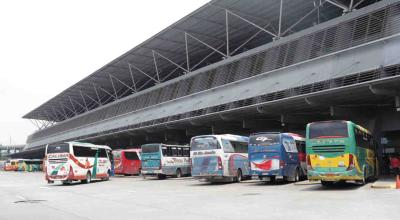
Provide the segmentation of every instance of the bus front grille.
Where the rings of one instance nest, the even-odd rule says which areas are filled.
[[[344,153],[345,149],[345,146],[343,145],[331,145],[327,146],[312,146],[312,150],[316,153]]]

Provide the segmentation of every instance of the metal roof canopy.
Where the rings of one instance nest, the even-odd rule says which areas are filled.
[[[213,0],[124,54],[109,63],[27,114],[23,118],[34,119],[33,123],[40,129],[70,118],[163,82],[180,76],[203,67],[265,44],[325,21],[332,19],[359,7],[375,2],[376,0],[270,0]]]

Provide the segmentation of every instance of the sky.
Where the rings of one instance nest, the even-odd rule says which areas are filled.
[[[24,144],[28,135],[34,132],[37,128],[27,119],[21,117],[101,67],[152,36],[176,21],[208,2],[208,0],[111,0],[62,0],[13,0],[11,1],[0,1],[0,101],[0,144]]]

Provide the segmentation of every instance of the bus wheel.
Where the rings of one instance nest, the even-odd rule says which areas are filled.
[[[104,181],[109,181],[110,180],[111,172],[109,169],[107,172],[107,175],[104,179]]]
[[[182,177],[182,173],[180,168],[179,167],[176,171],[176,178],[181,178]]]
[[[237,171],[236,182],[241,182],[242,180],[242,173],[241,169],[238,169]]]
[[[300,173],[298,168],[296,168],[294,180],[294,182],[298,182],[300,179]]]
[[[161,179],[159,180],[164,179],[167,177],[163,174],[159,174],[157,175],[158,179]]]
[[[90,172],[87,172],[86,179],[81,181],[81,182],[86,184],[91,182],[91,176]]]
[[[361,180],[357,182],[361,185],[365,185],[366,183],[366,168],[364,167],[363,171],[363,175],[362,180]]]
[[[333,182],[329,181],[321,181],[321,184],[326,187],[333,185]]]

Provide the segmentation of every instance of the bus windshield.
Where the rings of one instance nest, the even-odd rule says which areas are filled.
[[[194,151],[209,150],[216,149],[220,149],[217,138],[211,136],[209,137],[202,137],[194,138],[192,141],[191,146],[191,150]]]
[[[258,135],[254,135],[250,136],[249,143],[252,145],[264,146],[268,146],[280,144],[280,135],[278,134],[256,134]]]
[[[142,148],[142,153],[155,153],[160,151],[160,145],[158,144],[146,144],[148,145],[143,145]]]
[[[69,153],[69,144],[57,144],[55,145],[48,145],[47,150],[47,154],[54,153]]]
[[[333,121],[331,122],[325,122],[311,123],[309,127],[309,139],[326,138],[347,138],[348,136],[348,132],[347,123],[343,121]]]

